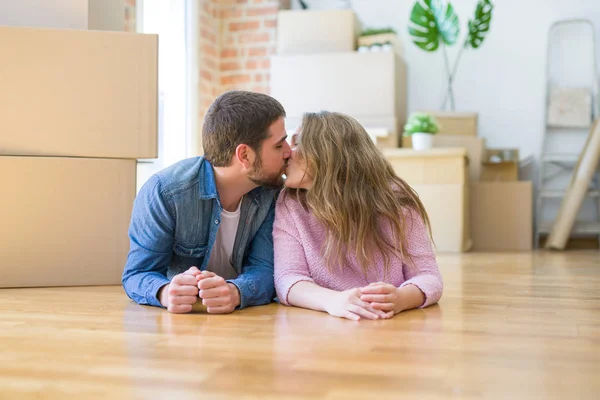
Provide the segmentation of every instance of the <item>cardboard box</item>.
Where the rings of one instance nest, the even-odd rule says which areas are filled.
[[[286,109],[288,123],[299,122],[304,112],[317,112],[323,110],[340,112],[352,116],[364,125],[376,128],[382,122],[394,121],[395,126],[387,126],[394,137],[388,141],[392,144],[399,144],[399,135],[406,121],[407,88],[406,83],[406,64],[401,58],[392,52],[370,53],[351,52],[323,54],[284,56],[273,56],[271,63],[271,95],[279,100]]]
[[[532,183],[527,181],[518,182],[476,182],[472,184],[471,196],[473,250],[484,251],[528,251],[532,249],[533,227],[533,204]]]
[[[452,112],[432,111],[429,110],[421,112],[427,112],[435,117],[440,125],[440,129],[439,134],[466,135],[477,136],[478,132],[478,113]]]
[[[356,48],[357,38],[360,30],[360,26],[353,10],[349,9],[341,10],[281,10],[278,15],[277,38],[277,54],[282,55],[347,52],[353,52]]]
[[[3,60],[0,64],[0,119],[2,133],[0,137],[0,155],[69,156],[111,158],[154,158],[158,156],[157,135],[157,35],[150,35],[116,32],[65,30],[12,27],[0,27],[0,53]]]
[[[473,136],[457,135],[444,134],[440,135],[434,135],[433,140],[433,144],[434,148],[458,147],[462,147],[467,150],[468,158],[469,173],[471,181],[477,181],[480,179],[482,167],[482,161],[485,151],[485,139],[480,137]]]
[[[466,148],[440,148],[426,151],[417,151],[409,149],[384,149],[383,153],[392,165],[397,175],[403,179],[417,192],[429,215],[436,249],[440,252],[461,252],[468,251],[471,247],[470,219],[469,206],[470,198]]]
[[[124,0],[63,0],[50,2],[46,0],[21,0],[17,1],[2,1],[2,11],[0,15],[0,26],[22,26],[65,29],[80,29],[124,31]]]
[[[2,185],[0,200],[0,220],[2,224],[0,231],[0,287],[27,287],[119,284],[129,249],[128,229],[136,188],[136,160],[0,156],[0,181]]]
[[[390,162],[397,175],[406,181],[411,185],[420,184],[465,184],[468,180],[465,175],[467,160],[467,154],[466,149],[460,148],[440,148],[423,151],[417,151],[410,149],[398,148],[400,149],[384,149],[383,153]]]
[[[482,166],[481,181],[519,181],[519,154],[518,149],[487,149]]]
[[[417,184],[411,186],[418,194],[428,214],[430,219],[436,252],[450,253],[465,252],[470,250],[472,246],[469,205],[470,201],[469,196],[469,184]]]

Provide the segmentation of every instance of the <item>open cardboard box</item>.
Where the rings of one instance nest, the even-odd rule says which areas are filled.
[[[516,181],[520,178],[518,177],[519,165],[519,153],[518,149],[486,149],[486,153],[483,162],[481,177],[481,181]]]

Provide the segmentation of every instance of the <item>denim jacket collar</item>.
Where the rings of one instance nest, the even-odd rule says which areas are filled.
[[[207,159],[203,159],[199,174],[199,199],[218,199],[219,197],[213,167]],[[260,205],[259,195],[262,187],[258,187],[247,193],[248,198],[252,199],[256,205]]]

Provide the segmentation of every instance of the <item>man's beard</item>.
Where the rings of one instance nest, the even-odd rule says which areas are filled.
[[[271,189],[279,189],[283,188],[284,180],[282,176],[284,171],[283,170],[279,172],[270,175],[265,173],[262,168],[262,163],[260,158],[256,158],[253,164],[252,170],[249,172],[248,177],[252,182],[258,185]]]

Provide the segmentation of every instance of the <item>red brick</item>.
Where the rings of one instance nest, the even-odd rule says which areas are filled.
[[[258,69],[259,63],[256,61],[249,61],[247,62],[246,63],[246,69],[253,70]]]
[[[261,33],[245,33],[240,35],[239,40],[240,44],[253,43],[262,43],[269,42],[270,40],[270,36],[268,32],[263,32]]]
[[[257,56],[262,57],[267,56],[268,51],[267,47],[256,47],[254,48],[249,48],[248,51],[248,56],[253,57],[253,56]]]
[[[263,59],[260,64],[261,68],[268,69],[270,68],[270,60],[268,59]]]
[[[224,48],[221,52],[221,58],[226,58],[237,57],[238,55],[238,51],[234,48]]]
[[[202,62],[207,68],[211,70],[215,70],[217,67],[216,63],[213,59],[209,58],[206,58],[202,60]]]
[[[202,28],[201,31],[201,37],[206,39],[213,43],[216,42],[216,35],[208,29]]]
[[[240,70],[241,68],[240,64],[237,62],[223,62],[225,63],[221,63],[220,70],[223,71],[233,71]]]
[[[256,74],[255,77],[255,82],[262,82],[264,78],[263,79],[263,75],[259,74]]]
[[[263,21],[265,27],[268,28],[276,28],[277,26],[277,20],[275,19],[267,19]]]
[[[199,85],[199,90],[202,92],[207,92],[211,90],[211,86],[208,81],[202,80],[200,80]],[[202,75],[202,71],[201,70],[200,75]]]
[[[233,75],[221,77],[221,84],[224,85],[235,85],[249,83],[251,80],[251,75],[247,74],[243,74],[239,75]]]
[[[220,18],[225,19],[229,19],[238,18],[242,17],[243,11],[242,13],[242,9],[233,7],[231,8],[221,10],[220,17]]]
[[[246,11],[246,15],[249,16],[274,16],[276,15],[278,11],[278,7],[276,6],[271,6],[269,7],[258,7],[248,8]]]
[[[270,90],[269,91],[269,87],[265,86],[254,86],[253,88],[252,86],[252,91],[256,92],[261,93],[269,94]]]
[[[217,56],[217,51],[215,46],[211,44],[204,44],[201,48],[202,53],[208,55]]]
[[[213,79],[213,75],[207,70],[202,69],[200,72],[200,77],[209,81],[212,81]]]
[[[260,26],[260,22],[258,21],[247,21],[243,22],[233,22],[229,23],[229,30],[232,32],[255,30],[259,28]]]
[[[211,16],[206,14],[202,14],[200,17],[201,26],[212,27],[212,26],[215,22],[214,18]]]

